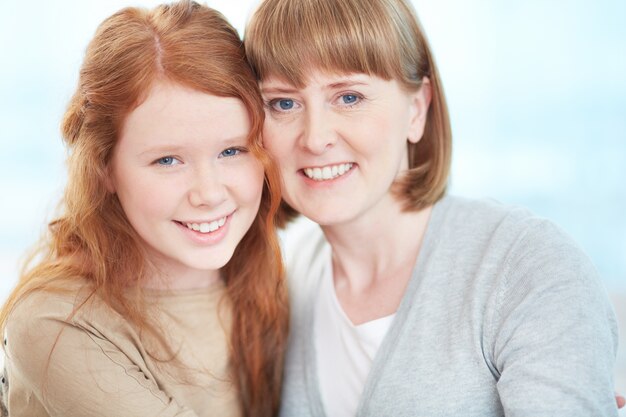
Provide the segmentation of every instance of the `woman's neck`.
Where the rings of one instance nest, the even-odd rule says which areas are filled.
[[[333,278],[337,296],[345,312],[355,324],[384,316],[395,312],[404,293],[419,252],[433,206],[417,211],[403,211],[400,203],[389,204],[377,213],[371,212],[349,223],[321,227],[332,248]],[[367,304],[379,307],[363,308]]]
[[[432,205],[418,211],[404,211],[398,201],[376,210],[372,210],[348,223],[322,226],[323,231],[333,250],[333,257],[338,259],[342,263],[351,263],[357,266],[362,265],[371,271],[386,270],[395,263],[404,262],[408,256],[411,260],[416,257],[418,251],[430,217]]]

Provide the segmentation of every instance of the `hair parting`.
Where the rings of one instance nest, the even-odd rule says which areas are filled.
[[[60,129],[68,149],[68,180],[58,217],[51,222],[37,249],[25,265],[17,285],[0,312],[0,326],[5,327],[9,314],[17,303],[33,291],[65,291],[68,283],[87,281],[92,292],[146,333],[158,337],[159,332],[147,317],[141,287],[152,267],[146,263],[139,237],[128,221],[116,195],[107,190],[110,158],[126,116],[145,99],[153,83],[165,80],[216,96],[237,98],[245,105],[252,123],[248,139],[251,150],[265,167],[265,181],[259,213],[229,262],[222,271],[233,314],[230,345],[233,374],[247,416],[269,416],[277,413],[282,379],[282,361],[288,330],[287,297],[274,219],[280,200],[280,181],[276,167],[260,145],[264,112],[256,80],[246,61],[243,44],[235,30],[219,12],[191,1],[183,1],[150,9],[124,8],[101,23],[86,51],[76,90],[69,103]]]

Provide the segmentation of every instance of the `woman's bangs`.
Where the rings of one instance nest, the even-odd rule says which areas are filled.
[[[363,73],[389,79],[401,74],[399,44],[392,31],[387,29],[374,16],[375,10],[369,10],[356,14],[346,9],[355,6],[338,2],[321,2],[295,5],[285,2],[279,7],[269,10],[260,9],[248,28],[246,43],[247,53],[260,81],[270,76],[281,78],[299,88],[304,86],[307,77],[312,70],[334,73]],[[318,10],[308,12],[307,8],[322,8],[322,13]]]

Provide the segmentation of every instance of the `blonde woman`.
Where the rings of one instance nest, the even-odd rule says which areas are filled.
[[[246,32],[246,53],[259,79],[266,110],[264,145],[277,161],[283,178],[284,219],[300,213],[322,226],[295,245],[285,247],[293,313],[281,412],[282,416],[529,416],[617,416],[612,377],[617,342],[615,316],[593,265],[575,243],[555,225],[523,209],[485,200],[462,199],[445,194],[451,155],[451,130],[441,81],[427,41],[409,2],[402,0],[264,0],[252,18]]]

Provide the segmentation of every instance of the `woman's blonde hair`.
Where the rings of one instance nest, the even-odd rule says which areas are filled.
[[[69,149],[68,178],[60,216],[50,223],[48,233],[42,240],[39,250],[24,269],[17,286],[0,312],[0,326],[4,328],[11,310],[19,300],[35,290],[60,291],[68,281],[88,280],[93,294],[99,296],[140,328],[159,333],[150,324],[142,297],[127,297],[128,293],[141,294],[141,286],[147,275],[146,263],[139,237],[128,222],[116,195],[107,191],[108,166],[123,123],[127,115],[144,100],[152,85],[159,80],[167,80],[213,95],[238,98],[245,105],[252,123],[248,139],[250,149],[265,167],[265,181],[260,209],[251,227],[222,271],[232,306],[231,359],[245,414],[249,416],[269,416],[277,413],[282,379],[282,362],[288,328],[288,314],[281,259],[275,231],[274,217],[280,202],[278,171],[260,145],[264,112],[255,77],[246,61],[243,45],[234,28],[216,11],[191,1],[181,1],[151,9],[126,8],[106,19],[99,27],[86,52],[77,87],[62,121],[62,135]]]
[[[263,0],[246,27],[245,42],[247,57],[260,82],[270,76],[281,78],[299,88],[303,87],[311,70],[345,73],[362,73],[399,81],[410,92],[420,88],[424,77],[429,77],[432,93],[432,97],[423,137],[416,144],[408,143],[410,171],[396,184],[395,189],[406,209],[417,210],[435,202],[445,194],[451,159],[451,129],[446,101],[438,72],[424,32],[411,5],[406,0]],[[283,203],[280,223],[293,217],[296,212]]]

